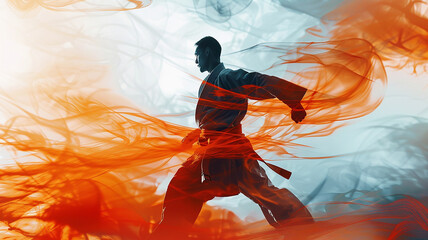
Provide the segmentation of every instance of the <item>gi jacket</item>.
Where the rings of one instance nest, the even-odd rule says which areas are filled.
[[[306,89],[295,84],[276,77],[262,74],[255,72],[250,73],[241,69],[237,70],[226,69],[222,62],[213,69],[201,85],[198,94],[199,99],[196,108],[195,119],[200,129],[220,131],[238,126],[246,114],[248,106],[248,99],[253,99],[257,100],[266,99],[277,98],[292,108],[297,105],[306,93]]]
[[[248,105],[248,99],[255,99],[259,100],[264,99],[277,98],[292,108],[299,104],[307,89],[279,78],[262,74],[255,72],[249,73],[241,69],[237,70],[225,69],[224,65],[220,62],[207,77],[201,85],[199,92],[199,98],[195,115],[196,121],[204,133],[208,132],[209,137],[212,141],[208,144],[197,149],[190,159],[195,160],[201,160],[202,182],[208,179],[216,182],[219,186],[223,186],[227,193],[230,186],[235,187],[237,182],[243,177],[238,174],[244,175],[248,173],[254,174],[258,176],[264,175],[259,167],[242,171],[235,170],[243,167],[242,160],[255,160],[262,161],[275,172],[288,179],[290,178],[291,172],[271,164],[265,162],[253,149],[250,142],[242,133],[240,124],[247,111]]]

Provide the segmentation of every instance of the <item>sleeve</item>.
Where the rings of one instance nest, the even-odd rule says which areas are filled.
[[[224,88],[244,94],[248,96],[248,98],[257,100],[277,98],[286,104],[291,108],[293,108],[300,103],[307,90],[306,88],[300,86],[280,78],[255,72],[250,73],[240,69],[241,70],[229,71],[220,78],[221,83]]]

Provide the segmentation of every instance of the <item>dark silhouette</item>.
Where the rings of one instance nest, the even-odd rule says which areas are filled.
[[[245,116],[248,105],[248,99],[263,99],[278,98],[290,107],[292,119],[297,123],[301,122],[305,117],[306,113],[300,102],[306,92],[304,88],[279,78],[254,72],[249,73],[241,69],[237,70],[226,69],[220,61],[221,46],[213,37],[205,37],[196,43],[196,63],[202,73],[208,70],[209,74],[202,83],[198,93],[199,97],[195,115],[199,128],[188,134],[182,141],[184,145],[190,147],[193,143],[198,142],[199,146],[195,152],[182,166],[177,172],[169,184],[164,201],[162,220],[149,239],[182,239],[186,237],[201,210],[203,203],[215,197],[236,195],[242,193],[259,205],[268,222],[275,227],[281,227],[286,219],[299,219],[301,223],[313,222],[312,216],[303,204],[288,189],[279,189],[272,185],[265,172],[260,166],[258,161],[263,161],[259,155],[254,151],[248,139],[242,134],[241,121]],[[279,167],[266,163],[273,170],[284,177],[289,178],[291,173]]]

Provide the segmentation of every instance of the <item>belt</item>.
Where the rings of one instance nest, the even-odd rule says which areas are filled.
[[[209,145],[212,140],[218,137],[228,135],[232,136],[241,137],[243,136],[242,131],[242,125],[240,124],[236,126],[233,126],[235,127],[225,129],[221,131],[207,130],[202,129],[201,132],[198,143],[202,146],[206,146]],[[259,156],[257,155],[255,159],[264,163],[265,164],[272,170],[276,173],[285,178],[288,179],[290,178],[292,173],[289,171],[275,165],[268,163]],[[210,176],[208,174],[204,175],[204,173],[209,173],[209,164],[204,164],[202,159],[201,167],[203,180],[205,179],[210,180]]]
[[[214,130],[210,130],[202,129],[198,140],[198,144],[202,146],[206,146],[207,145],[214,139],[223,136],[228,136],[226,135],[235,136],[241,136],[242,134],[242,125],[240,124],[233,127],[224,129],[220,131]]]
[[[275,165],[271,164],[270,164],[266,162],[262,159],[258,160],[261,161],[266,164],[269,168],[281,176],[287,179],[289,179],[291,176],[292,172],[289,171]]]

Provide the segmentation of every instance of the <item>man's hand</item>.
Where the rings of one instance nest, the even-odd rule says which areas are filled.
[[[299,103],[298,105],[293,108],[292,107],[291,116],[292,120],[296,122],[297,123],[301,122],[306,116],[306,112],[302,105]]]
[[[200,135],[200,129],[196,129],[191,132],[185,137],[181,140],[183,146],[189,147],[195,143],[198,139]]]

